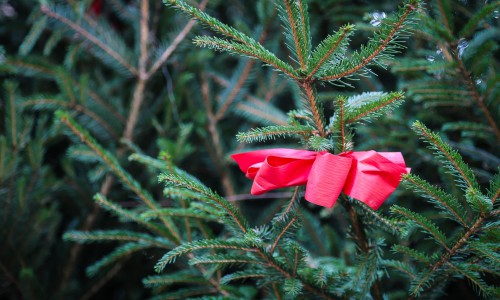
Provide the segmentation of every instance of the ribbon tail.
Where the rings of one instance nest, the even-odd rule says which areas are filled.
[[[351,168],[352,158],[335,155],[326,152],[318,154],[318,155],[311,169],[306,187],[305,199],[310,202],[324,207],[331,208],[335,203],[343,189],[347,177]]]

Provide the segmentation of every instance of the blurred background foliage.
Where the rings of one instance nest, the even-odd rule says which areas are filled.
[[[117,158],[121,166],[164,206],[170,205],[172,200],[164,196],[157,177],[159,171],[127,158],[133,153],[156,157],[163,151],[173,163],[192,174],[239,206],[252,223],[259,224],[270,219],[283,202],[271,200],[282,194],[254,201],[248,196],[249,184],[229,160],[227,155],[250,147],[236,142],[235,135],[256,126],[286,124],[289,110],[299,107],[298,91],[279,74],[252,61],[193,47],[190,41],[194,34],[207,34],[206,29],[164,7],[160,0],[149,1],[149,33],[141,35],[140,1],[110,0],[58,1],[0,0],[0,116],[0,240],[0,297],[10,299],[142,299],[151,295],[151,290],[143,288],[142,278],[150,273],[163,251],[147,249],[125,258],[96,275],[85,269],[114,248],[107,244],[89,246],[62,241],[65,231],[134,227],[106,213],[92,200],[96,192],[113,199],[128,209],[137,210],[136,195],[118,183],[100,157],[52,116],[56,109],[64,109],[106,149]],[[450,175],[443,170],[409,127],[416,120],[422,121],[461,153],[483,185],[498,171],[500,143],[499,66],[500,8],[497,1],[427,1],[421,23],[389,69],[373,68],[375,75],[350,82],[352,87],[323,86],[318,95],[328,109],[337,94],[353,95],[362,92],[404,90],[407,96],[405,104],[373,125],[358,126],[355,149],[403,152],[413,173],[457,195],[462,195]],[[309,0],[313,45],[345,23],[355,24],[358,29],[350,44],[354,49],[366,41],[385,14],[395,11],[398,1]],[[198,3],[190,1],[224,22],[253,37],[284,59],[290,57],[281,35],[281,26],[272,1],[211,0]],[[409,190],[400,188],[387,203],[408,207],[432,218],[435,211]],[[308,224],[333,223],[331,237],[346,233],[341,219],[331,220],[333,212],[309,206],[309,211],[321,218]],[[443,288],[456,299],[472,299],[477,296],[464,278]],[[342,257],[343,247],[329,244],[320,251]],[[395,290],[394,299],[398,298],[396,281],[387,282],[386,290]],[[443,13],[443,5],[449,5],[451,14]],[[446,230],[453,230],[452,224],[444,224]]]

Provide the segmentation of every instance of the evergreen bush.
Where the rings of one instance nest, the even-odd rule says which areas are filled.
[[[0,253],[0,271],[4,280],[0,294],[6,298],[47,299],[113,297],[129,299],[269,299],[332,299],[499,298],[498,222],[500,189],[499,148],[498,14],[500,2],[472,3],[451,0],[386,2],[357,5],[345,0],[214,1],[164,0],[165,7],[158,1],[43,1],[30,12],[30,1],[1,2],[20,14],[30,13],[30,27],[22,41],[5,31],[0,32],[5,41],[0,53],[0,77],[7,79],[3,85],[0,154],[1,237],[5,243]],[[249,195],[250,184],[230,158],[244,151],[286,148],[309,150],[308,155],[348,155],[367,150],[402,152],[412,173],[402,171],[404,188],[400,186],[379,210],[371,201],[375,195],[360,199],[345,189],[332,209],[302,201],[315,191],[300,186],[256,196]],[[194,29],[199,34],[193,41],[200,49],[183,42]],[[328,182],[340,174],[332,174],[319,179]],[[17,31],[14,20],[1,20]],[[84,243],[112,243],[97,246]]]

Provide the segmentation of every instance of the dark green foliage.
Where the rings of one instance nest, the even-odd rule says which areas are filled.
[[[43,286],[52,282],[45,275],[44,268],[57,268],[56,261],[51,261],[50,266],[45,263],[51,255],[62,250],[58,240],[58,228],[62,219],[59,203],[52,201],[61,185],[53,171],[48,165],[44,164],[44,153],[55,133],[53,129],[49,131],[44,131],[49,121],[45,116],[36,120],[26,117],[21,108],[22,101],[18,85],[11,81],[5,81],[2,87],[2,98],[5,102],[4,118],[1,126],[4,130],[0,136],[0,198],[2,199],[0,209],[0,234],[2,241],[0,266],[2,281],[2,288],[0,292],[0,297],[9,297],[31,299],[38,297],[49,297],[49,291],[44,290]]]
[[[0,254],[0,298],[21,299],[319,299],[442,299],[448,298],[489,299],[499,298],[499,237],[500,157],[498,59],[499,1],[363,1],[331,0],[185,1],[105,0],[100,12],[94,1],[31,1],[0,1],[0,78],[5,79],[0,100],[0,199],[0,240],[5,241]],[[338,153],[354,150],[401,151],[413,172],[402,179],[407,189],[399,188],[378,211],[342,194],[332,210],[302,202],[304,188],[298,187],[255,197],[248,195],[250,183],[232,163],[228,156],[247,147],[242,143],[255,143],[254,148],[286,147]],[[8,16],[10,5],[24,22]]]
[[[458,199],[431,185],[427,182],[409,174],[405,180],[420,193],[426,194],[427,198],[449,218],[455,220],[460,225],[460,229],[453,231],[453,237],[447,237],[437,225],[428,218],[422,215],[401,207],[395,206],[391,208],[392,213],[397,215],[406,226],[405,231],[409,233],[414,232],[411,228],[415,225],[419,227],[418,231],[430,236],[443,249],[439,252],[433,249],[432,254],[398,246],[393,247],[396,252],[410,254],[419,268],[413,274],[405,271],[416,267],[409,265],[405,266],[400,264],[395,267],[406,273],[411,281],[410,293],[418,296],[430,292],[434,293],[442,288],[438,283],[444,279],[452,276],[466,278],[472,285],[478,294],[487,297],[498,297],[496,286],[484,280],[484,274],[498,275],[498,265],[490,260],[496,248],[495,243],[499,237],[487,234],[489,220],[494,220],[498,212],[492,210],[496,199],[483,194],[472,186],[477,185],[473,174],[463,162],[461,156],[442,141],[438,135],[432,132],[420,123],[416,122],[413,129],[426,141],[430,144],[430,149],[437,150],[436,156],[439,160],[455,177],[458,185],[462,187],[463,191],[462,199],[466,199],[466,207]],[[479,243],[481,250],[477,251],[475,244]]]

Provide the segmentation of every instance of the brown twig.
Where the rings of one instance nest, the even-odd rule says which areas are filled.
[[[237,94],[238,94],[249,75],[255,61],[251,60],[246,63],[246,64],[237,82],[226,99],[225,102],[220,109],[216,112],[215,117],[216,121],[218,121],[224,117],[227,111],[231,104],[236,98]],[[265,28],[262,32],[259,38],[259,43],[263,43],[267,36],[267,31]]]
[[[181,42],[186,38],[187,34],[191,31],[192,27],[196,24],[196,20],[190,20],[174,39],[170,45],[162,54],[153,65],[149,70],[146,75],[147,78],[151,77],[166,61],[176,49]],[[198,8],[203,11],[208,3],[208,0],[204,0],[199,4]]]
[[[207,118],[207,128],[210,138],[210,142],[207,141],[207,147],[218,172],[221,176],[223,189],[225,196],[231,197],[235,195],[235,191],[231,179],[228,168],[226,168],[224,161],[224,153],[220,136],[217,127],[217,119],[213,111],[210,99],[210,91],[205,76],[201,76],[201,86],[203,102],[205,107]]]
[[[149,0],[143,0],[141,3],[140,35],[140,54],[138,66],[137,81],[136,87],[134,91],[131,108],[124,134],[125,139],[132,141],[133,133],[139,114],[142,103],[144,99],[144,90],[146,85],[147,77],[146,69],[148,56],[149,26]]]
[[[313,115],[315,124],[317,128],[316,128],[319,132],[320,137],[325,137],[326,135],[323,118],[318,108],[317,99],[312,82],[308,80],[306,80],[306,81],[302,83],[302,87],[305,93],[310,105],[311,111]]]
[[[222,119],[226,114],[227,110],[228,110],[232,103],[236,98],[237,94],[238,94],[249,75],[255,61],[251,60],[246,63],[246,64],[243,70],[243,71],[239,77],[237,82],[227,97],[225,101],[221,107],[217,112],[215,116],[215,120],[218,121]]]
[[[275,249],[282,237],[287,231],[294,223],[297,219],[299,217],[295,216],[294,216],[282,230],[276,239],[271,247],[270,252],[271,253],[273,253]]]
[[[460,56],[456,52],[456,58],[462,77],[470,91],[474,100],[478,104],[486,119],[496,136],[498,142],[500,143],[500,130],[495,120],[488,109],[484,101],[484,99],[479,92],[476,86],[468,72]]]

